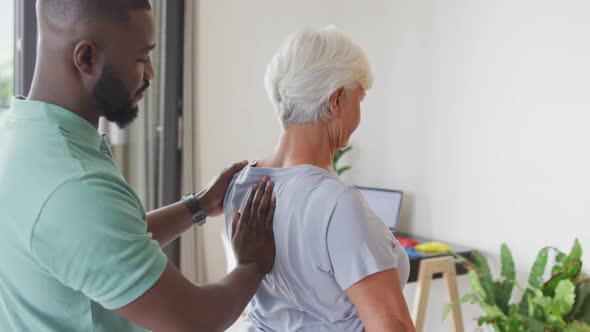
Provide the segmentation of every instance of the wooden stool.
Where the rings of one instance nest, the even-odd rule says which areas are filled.
[[[445,284],[448,291],[449,299],[451,303],[455,302],[459,300],[455,263],[452,256],[439,257],[421,260],[418,277],[413,312],[413,318],[417,332],[422,332],[424,327],[424,322],[430,286],[433,274],[442,273]],[[460,304],[454,304],[452,311],[453,331],[458,332],[463,332],[464,330]]]

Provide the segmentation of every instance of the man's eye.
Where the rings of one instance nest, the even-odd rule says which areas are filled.
[[[143,63],[147,63],[150,59],[149,56],[148,58],[142,58],[136,60]]]

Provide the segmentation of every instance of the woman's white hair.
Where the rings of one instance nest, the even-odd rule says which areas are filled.
[[[318,29],[306,29],[295,33],[288,37],[275,54],[267,66],[265,77],[265,88],[279,118],[284,126],[295,124],[307,124],[320,122],[328,120],[331,114],[329,110],[329,98],[338,88],[353,89],[358,83],[363,89],[367,90],[372,86],[373,78],[366,55],[360,47],[344,34],[335,28],[331,26]]]

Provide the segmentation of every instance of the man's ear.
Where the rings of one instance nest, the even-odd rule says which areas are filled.
[[[341,87],[331,94],[329,101],[329,109],[331,113],[332,117],[336,117],[340,114],[341,110],[341,98],[343,95],[344,91],[344,87]]]
[[[98,73],[98,56],[97,47],[92,43],[88,41],[81,41],[75,45],[73,54],[73,58],[74,64],[80,73],[88,75],[94,75]]]

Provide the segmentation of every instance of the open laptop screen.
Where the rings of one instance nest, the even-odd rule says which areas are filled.
[[[362,194],[377,216],[392,230],[396,229],[399,217],[403,195],[401,191],[379,189],[362,187],[356,187]]]

